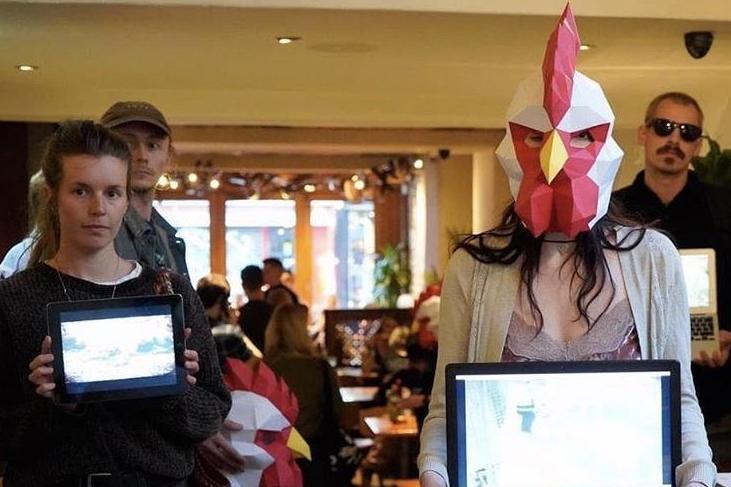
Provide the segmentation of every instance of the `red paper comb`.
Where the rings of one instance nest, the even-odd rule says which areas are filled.
[[[227,364],[232,373],[225,376],[226,385],[231,390],[243,390],[252,392],[269,399],[273,405],[277,408],[290,423],[294,424],[298,415],[298,401],[296,397],[290,390],[284,380],[279,377],[263,362],[259,362],[256,371],[245,363],[239,360],[228,358]]]
[[[558,24],[551,35],[548,42],[543,63],[544,97],[543,105],[554,127],[557,126],[571,105],[572,90],[577,58],[580,46],[580,42],[574,17],[569,4],[567,4]]]

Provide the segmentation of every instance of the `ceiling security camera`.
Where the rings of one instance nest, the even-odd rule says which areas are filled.
[[[450,150],[447,148],[440,148],[439,150],[438,148],[438,153],[439,157],[441,160],[445,160],[449,158],[450,156]]]
[[[714,37],[713,33],[709,31],[694,31],[685,33],[685,46],[690,56],[696,59],[703,58],[709,51],[712,45]]]

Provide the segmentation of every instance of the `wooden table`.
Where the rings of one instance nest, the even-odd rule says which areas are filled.
[[[337,367],[336,371],[338,382],[341,386],[370,386],[377,385],[379,381],[379,375],[375,372],[366,373],[359,367]]]
[[[355,387],[340,387],[339,390],[344,403],[368,403],[374,401],[378,391],[378,387],[372,386],[357,386]]]
[[[399,474],[402,478],[409,475],[409,469],[410,457],[409,444],[412,439],[417,438],[419,433],[416,417],[412,414],[399,416],[399,421],[393,422],[388,415],[372,416],[365,417],[364,421],[373,435],[378,436],[392,437],[398,439],[400,451],[399,456]]]
[[[402,420],[396,422],[392,422],[388,415],[382,415],[380,416],[370,416],[363,418],[366,424],[374,436],[409,437],[416,437],[419,433],[415,415],[405,415],[401,416]]]

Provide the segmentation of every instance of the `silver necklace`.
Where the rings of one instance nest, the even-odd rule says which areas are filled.
[[[64,294],[69,302],[73,301],[70,296],[68,292],[59,269],[58,264],[56,260],[53,267],[55,270],[64,293]],[[115,269],[115,275],[118,275],[121,257],[118,256],[117,263]],[[116,292],[117,285],[116,282],[113,286],[112,293],[110,299],[114,299]]]

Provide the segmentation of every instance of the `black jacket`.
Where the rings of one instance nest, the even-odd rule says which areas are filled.
[[[731,330],[731,191],[701,182],[695,171],[689,171],[687,184],[668,205],[664,205],[655,193],[648,188],[644,181],[644,170],[637,175],[632,184],[615,192],[612,197],[633,217],[642,223],[652,223],[669,234],[678,248],[713,248],[716,254],[717,296],[719,323],[722,329]],[[713,369],[693,364],[692,369],[698,399],[707,423],[731,412],[731,395],[728,391],[731,384],[731,359],[723,368]]]

